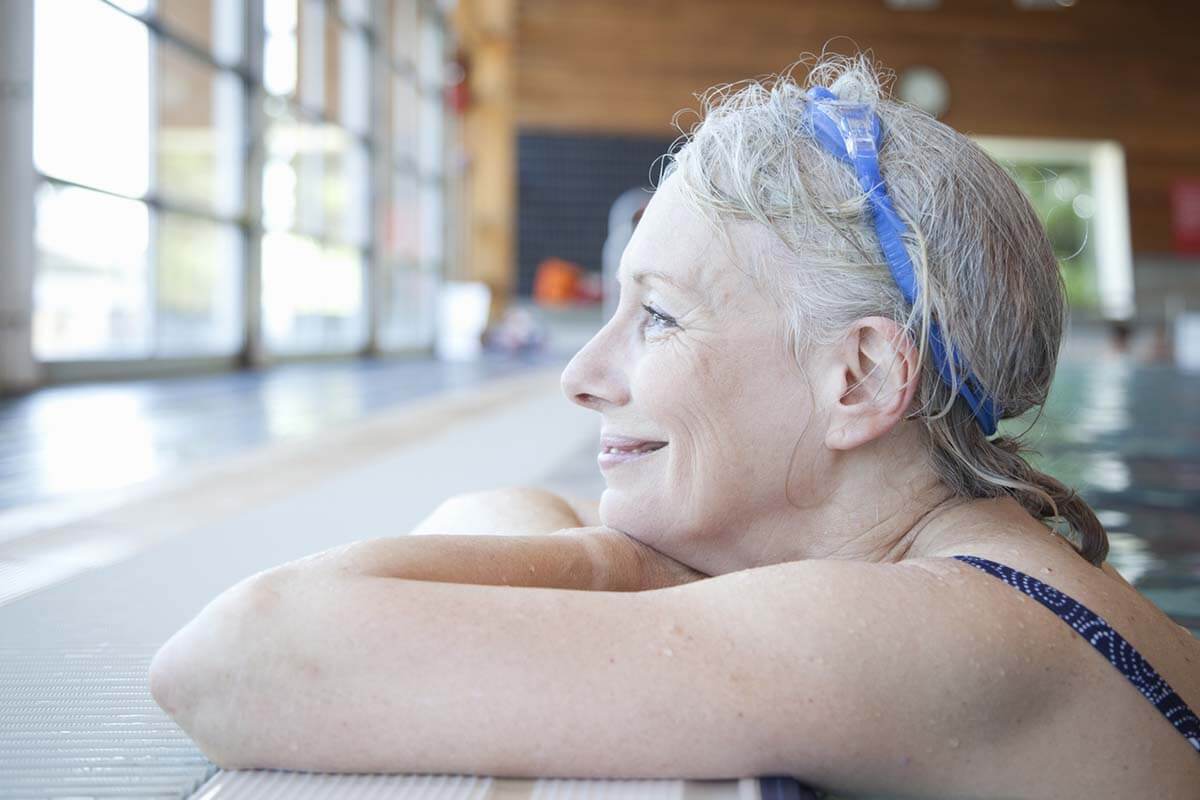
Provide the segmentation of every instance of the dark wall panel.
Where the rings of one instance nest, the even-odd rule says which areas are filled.
[[[518,137],[518,293],[523,296],[531,295],[536,266],[546,257],[557,257],[576,262],[592,271],[600,271],[602,248],[606,237],[609,209],[618,196],[633,187],[653,188],[660,181],[665,154],[673,143],[670,138],[578,135],[537,132],[521,132]]]

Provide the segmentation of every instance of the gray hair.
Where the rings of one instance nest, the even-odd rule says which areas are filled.
[[[1049,391],[1068,314],[1063,278],[1046,231],[1028,198],[1008,172],[974,142],[919,109],[884,96],[890,70],[878,75],[866,54],[820,56],[809,70],[805,87],[790,76],[807,55],[778,75],[716,86],[698,95],[704,113],[676,151],[668,154],[662,178],[675,175],[683,196],[730,246],[726,224],[739,221],[766,226],[772,244],[757,254],[730,252],[763,293],[779,305],[788,346],[801,366],[813,345],[830,345],[858,318],[881,315],[895,320],[916,340],[919,353],[918,409],[907,417],[921,420],[931,467],[942,482],[963,498],[1014,497],[1036,519],[1048,521],[1091,563],[1101,565],[1108,552],[1107,534],[1092,510],[1074,490],[1028,465],[1022,435],[1001,435],[989,441],[955,391],[944,382],[928,349],[930,322],[936,320],[947,348],[955,349],[996,403],[1003,419],[1043,406]],[[806,87],[825,86],[842,99],[872,104],[881,119],[880,170],[897,212],[910,229],[904,240],[916,273],[920,298],[911,309],[892,278],[875,232],[868,202],[851,169],[824,150],[805,129]]]

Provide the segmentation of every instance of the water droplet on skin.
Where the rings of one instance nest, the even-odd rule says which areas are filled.
[[[1042,570],[1043,573],[1048,574],[1052,572],[1052,569],[1048,567],[1044,567]]]
[[[950,738],[949,741],[949,746],[952,748],[958,748],[959,744],[959,740],[956,738]]]
[[[667,647],[663,649],[662,653],[667,656],[672,656],[673,652],[671,648]]]

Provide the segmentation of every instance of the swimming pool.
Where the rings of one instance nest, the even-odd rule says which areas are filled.
[[[1096,510],[1110,537],[1110,562],[1123,576],[1179,623],[1200,637],[1200,374],[1182,372],[1169,364],[1144,363],[1131,358],[1107,354],[1094,357],[1073,356],[1062,359],[1043,415],[1029,431],[1028,442],[1038,452],[1029,461],[1066,484],[1075,487]],[[1027,429],[1034,418],[1003,421],[1001,431],[1012,433]]]

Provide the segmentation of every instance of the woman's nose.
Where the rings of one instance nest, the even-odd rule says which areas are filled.
[[[600,411],[609,405],[623,405],[628,402],[629,394],[625,372],[616,351],[614,338],[610,334],[610,326],[606,326],[578,351],[565,368],[561,377],[562,390],[569,400],[592,410]]]

